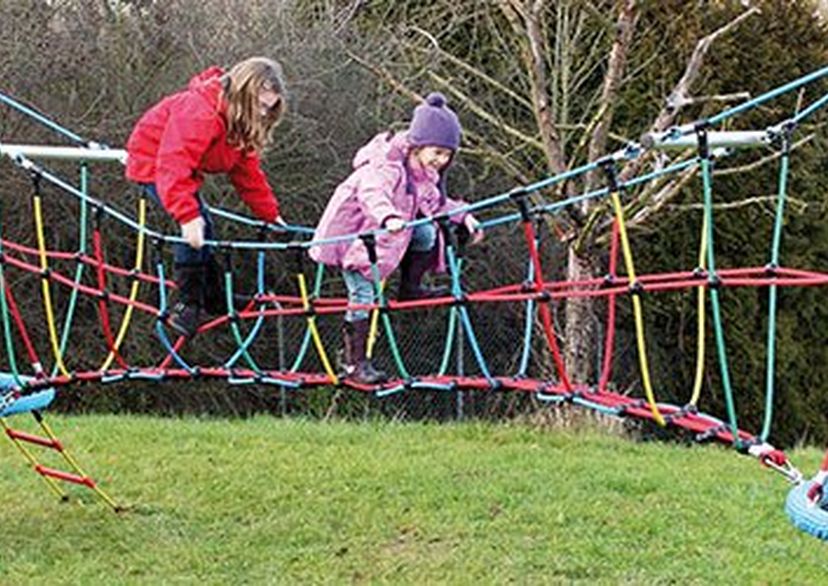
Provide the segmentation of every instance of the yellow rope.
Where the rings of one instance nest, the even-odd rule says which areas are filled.
[[[695,406],[699,398],[703,380],[705,348],[705,314],[706,308],[705,299],[706,287],[701,284],[697,289],[697,358],[694,384],[690,404]],[[699,266],[703,271],[706,267],[707,229],[707,217],[705,213],[703,222],[699,255]]]
[[[332,384],[338,384],[338,378],[331,365],[321,340],[315,321],[315,316],[308,314],[307,322],[316,348],[324,369],[328,375]],[[311,308],[304,273],[298,273],[297,276],[303,307],[307,312]]]
[[[378,307],[372,310],[368,341],[367,342],[366,357],[370,360],[373,356],[373,351],[377,340],[378,328],[378,321],[380,313]],[[386,280],[381,280],[380,287],[381,291],[384,290],[386,284]]]
[[[129,298],[129,303],[126,308],[120,328],[113,345],[113,347],[101,368],[102,372],[108,370],[115,358],[116,353],[119,349],[125,337],[130,323],[134,308],[133,304],[137,298],[140,284],[139,278],[134,278],[131,287]],[[141,270],[143,260],[146,211],[146,199],[142,197],[139,202],[139,225],[137,247],[134,269],[136,273]]]
[[[646,352],[646,347],[644,330],[643,313],[640,300],[638,295],[634,293],[632,297],[637,344],[642,381],[648,402],[655,421],[663,427],[666,423],[657,406],[651,383]],[[626,270],[630,281],[630,287],[633,288],[637,283],[631,250],[623,217],[623,211],[618,193],[614,190],[611,194],[612,203],[618,222]]]
[[[35,195],[33,199],[35,220],[35,224],[40,266],[42,272],[41,281],[42,295],[47,323],[47,327],[51,344],[57,367],[63,375],[69,377],[70,374],[64,364],[62,355],[60,350],[57,332],[55,322],[49,280],[46,275],[48,270],[48,261],[46,253],[41,200],[40,196]]]

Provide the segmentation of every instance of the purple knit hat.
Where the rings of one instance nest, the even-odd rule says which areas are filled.
[[[455,150],[459,149],[461,134],[461,128],[456,113],[446,105],[446,97],[437,91],[429,94],[424,102],[416,107],[409,127],[408,136],[410,144],[417,147],[428,146],[437,146]]]

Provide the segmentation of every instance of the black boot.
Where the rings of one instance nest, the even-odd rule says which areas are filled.
[[[174,265],[174,276],[178,289],[178,300],[172,308],[167,323],[178,333],[185,336],[192,336],[196,331],[201,321],[205,283],[205,277],[206,269],[204,264],[195,264],[191,265]]]
[[[209,315],[224,315],[228,313],[226,294],[225,272],[220,268],[215,258],[211,257],[207,262],[205,266],[205,278],[204,301],[203,308]],[[233,293],[233,310],[240,311],[246,308],[249,303],[254,299],[250,296]]]
[[[408,250],[403,257],[401,264],[401,279],[397,299],[401,301],[448,296],[450,292],[449,287],[423,287],[421,283],[424,275],[434,264],[435,249],[422,252]]]
[[[371,360],[366,359],[366,345],[370,324],[368,319],[352,322],[344,322],[342,328],[344,347],[339,359],[339,368],[343,376],[359,384],[378,384],[386,381],[388,377],[385,372],[375,368]]]

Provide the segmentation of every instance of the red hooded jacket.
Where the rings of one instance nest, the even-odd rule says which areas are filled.
[[[260,158],[255,151],[244,151],[227,143],[226,104],[221,98],[221,68],[211,67],[193,78],[185,90],[167,97],[154,106],[140,118],[127,142],[126,178],[137,183],[154,183],[164,207],[178,223],[184,224],[200,215],[197,194],[203,182],[203,173],[226,173],[240,196],[259,219],[272,223],[279,215],[278,203],[261,168]]]

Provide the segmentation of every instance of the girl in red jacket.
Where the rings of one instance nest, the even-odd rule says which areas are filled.
[[[191,335],[197,330],[203,310],[221,311],[220,287],[216,287],[218,273],[211,249],[203,241],[213,239],[213,227],[207,207],[199,194],[205,173],[225,173],[242,199],[258,218],[266,222],[282,222],[277,201],[261,167],[260,155],[271,140],[273,130],[284,114],[285,104],[283,74],[279,64],[267,58],[255,57],[238,63],[226,72],[218,67],[211,67],[193,78],[186,89],[164,98],[141,117],[128,140],[126,174],[128,179],[142,185],[147,195],[161,204],[181,227],[181,236],[187,243],[174,244],[174,276],[179,288],[179,297],[170,314],[168,323],[182,335]]]

